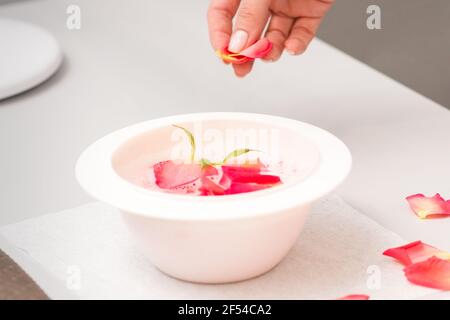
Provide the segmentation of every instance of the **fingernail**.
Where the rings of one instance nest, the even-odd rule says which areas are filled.
[[[291,55],[296,55],[296,52],[293,50],[285,50]]]
[[[232,35],[228,48],[229,51],[236,53],[242,51],[247,43],[248,38],[248,34],[247,32],[242,30],[238,30]]]

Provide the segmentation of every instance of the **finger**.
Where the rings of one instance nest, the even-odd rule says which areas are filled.
[[[298,12],[299,11],[304,13],[299,15],[303,16],[319,18],[323,17],[333,4],[334,0],[302,0],[300,5],[300,1],[294,2],[297,7],[297,8],[294,8],[294,11],[298,8]]]
[[[236,75],[237,76],[241,78],[246,76],[247,74],[251,72],[253,65],[254,61],[250,61],[243,64],[235,65],[233,65],[233,68]]]
[[[307,48],[309,44],[314,37],[322,19],[316,18],[298,18],[294,23],[291,30],[288,38],[285,43],[285,47],[288,52],[293,55],[297,55],[303,53]]]
[[[226,48],[228,46],[230,38],[232,31],[232,20],[239,6],[240,0],[212,0],[208,9],[208,25],[210,41],[212,46],[215,50]]]
[[[300,1],[289,1],[289,6],[283,1],[278,1],[273,3],[272,10],[274,12],[280,14],[288,15],[296,17],[301,17],[318,18],[323,17],[333,4],[334,0],[304,0]]]
[[[272,42],[273,47],[267,56],[262,59],[268,61],[275,61],[279,59],[284,49],[284,45],[289,35],[294,19],[290,17],[278,15],[272,15],[271,19],[267,30],[265,36],[268,40]]]
[[[237,53],[241,51],[258,40],[259,40],[269,17],[269,8],[270,0],[242,0],[241,2],[235,20],[234,31],[229,43],[228,50]]]

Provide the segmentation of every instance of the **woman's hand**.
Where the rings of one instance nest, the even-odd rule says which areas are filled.
[[[208,12],[208,24],[211,44],[215,50],[222,49],[228,47],[229,51],[238,53],[261,38],[263,32],[266,28],[265,36],[273,43],[273,50],[263,59],[272,62],[278,60],[284,50],[293,55],[297,55],[303,53],[315,35],[323,17],[332,4],[334,0],[212,0]],[[252,70],[253,61],[238,65],[232,65],[237,76],[242,77],[248,74]],[[233,18],[235,19],[233,27]]]

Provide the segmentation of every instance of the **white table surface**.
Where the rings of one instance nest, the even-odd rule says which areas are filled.
[[[258,63],[252,75],[244,79],[236,79],[228,68],[218,61],[209,45],[205,17],[207,1],[122,1],[78,0],[82,14],[82,30],[69,31],[66,27],[66,7],[74,1],[51,0],[46,1],[28,1],[0,6],[0,16],[13,17],[36,23],[52,32],[60,42],[65,55],[63,67],[48,83],[25,94],[0,102],[0,224],[5,224],[76,206],[91,201],[75,182],[73,168],[79,154],[89,143],[111,131],[136,122],[168,115],[201,111],[238,111],[267,113],[290,117],[317,125],[334,133],[348,145],[354,155],[354,167],[350,177],[337,192],[350,204],[408,240],[420,239],[450,251],[450,220],[419,221],[408,209],[403,197],[418,192],[433,194],[437,192],[450,199],[450,111],[316,39],[305,56],[284,58],[275,64]]]

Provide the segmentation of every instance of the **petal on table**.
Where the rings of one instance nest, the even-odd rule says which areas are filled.
[[[170,160],[160,162],[154,165],[153,168],[155,178],[155,182],[157,186],[163,189],[170,189],[179,187],[192,182],[198,179],[201,175],[202,170],[200,165],[194,164],[176,163]]]
[[[336,299],[339,300],[368,300],[371,298],[367,295],[359,294],[351,294],[353,295],[349,295]]]
[[[420,218],[422,219],[440,217],[446,217],[450,216],[450,201],[444,200],[438,193],[432,197],[427,197],[422,194],[416,194],[407,197],[406,199],[414,213]]]
[[[406,278],[411,282],[415,284],[427,287],[444,290],[450,290],[450,261],[438,258],[433,256],[427,260],[407,266],[404,270]]]
[[[436,248],[421,242],[422,241],[417,241],[395,248],[391,248],[382,253],[384,255],[389,256],[397,260],[404,265],[407,266],[411,265],[415,263],[425,261],[431,257],[445,254],[446,253]]]

